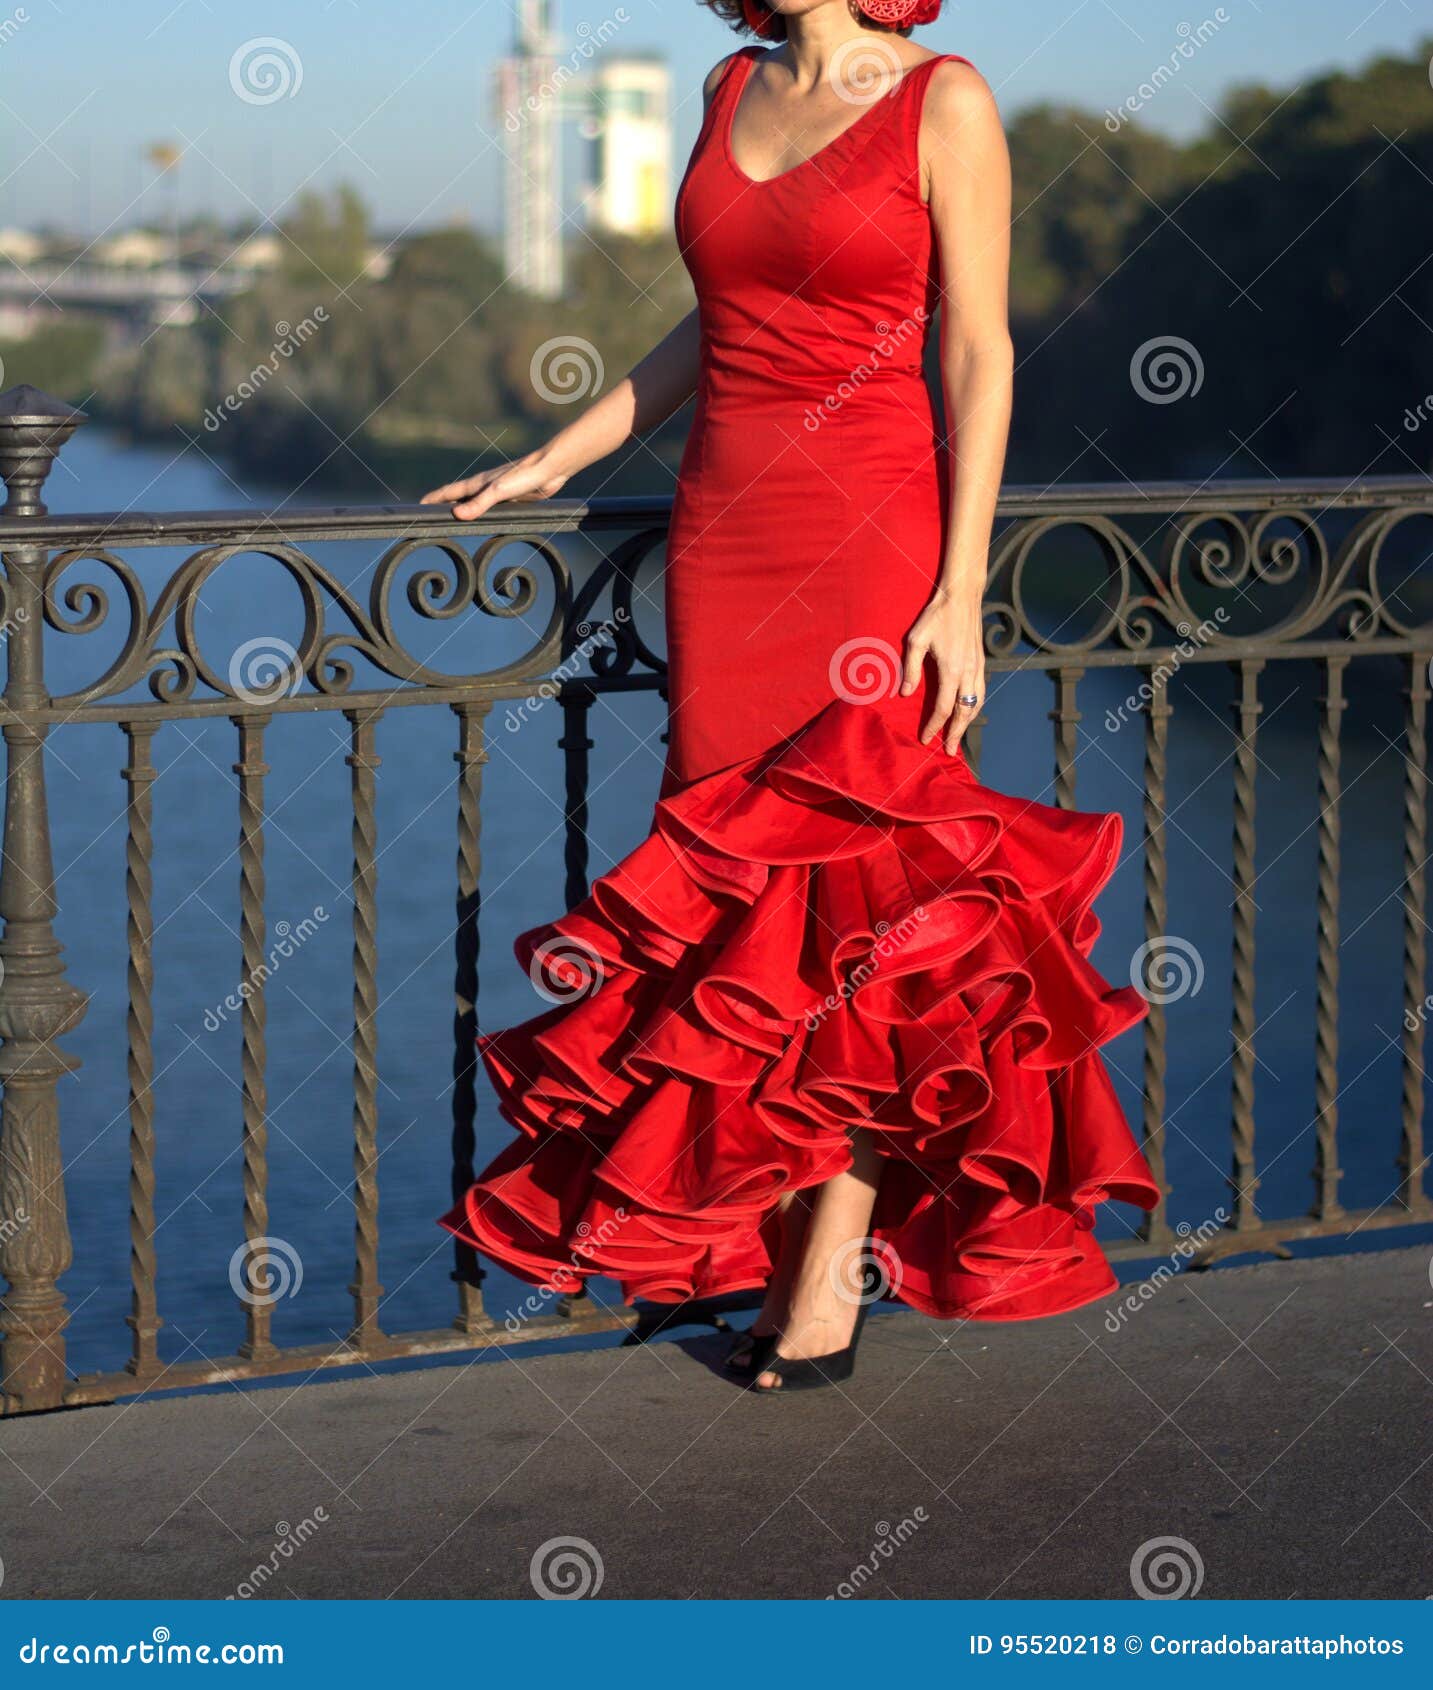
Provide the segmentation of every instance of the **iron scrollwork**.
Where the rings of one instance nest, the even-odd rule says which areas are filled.
[[[1132,530],[1104,513],[1069,510],[1015,518],[996,536],[985,603],[986,649],[991,658],[1008,658],[1022,650],[1058,657],[1077,657],[1103,650],[1142,654],[1162,645],[1196,639],[1204,648],[1237,656],[1258,648],[1271,653],[1319,638],[1362,644],[1381,638],[1433,643],[1433,614],[1420,620],[1399,611],[1397,596],[1381,576],[1391,536],[1418,520],[1433,519],[1432,500],[1370,510],[1354,519],[1334,549],[1325,530],[1328,512],[1277,504],[1243,513],[1236,507],[1165,512],[1157,538],[1157,562]],[[1054,554],[1060,539],[1095,543],[1104,577],[1080,607],[1087,624],[1074,635],[1041,631],[1036,615],[1051,599],[1031,586],[1037,548]]]

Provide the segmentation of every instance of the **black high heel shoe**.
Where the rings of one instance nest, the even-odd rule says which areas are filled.
[[[729,1351],[724,1364],[728,1370],[756,1377],[764,1369],[774,1351],[779,1334],[757,1334],[746,1331],[737,1334]]]
[[[815,1389],[841,1383],[852,1377],[860,1338],[871,1304],[878,1299],[879,1275],[871,1262],[864,1271],[861,1298],[850,1343],[843,1350],[810,1359],[788,1358],[775,1353],[776,1339],[770,1340],[770,1349],[762,1364],[754,1368],[749,1388],[757,1395],[780,1395],[792,1390]],[[775,1374],[780,1381],[779,1385],[763,1386],[758,1382],[762,1374]]]

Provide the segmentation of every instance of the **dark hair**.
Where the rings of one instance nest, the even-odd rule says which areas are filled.
[[[755,34],[745,19],[742,0],[698,0],[740,33]],[[896,26],[877,23],[861,12],[859,20],[863,27],[882,32],[909,36],[912,32],[912,25]],[[777,42],[786,40],[787,32],[785,19],[776,14],[773,18],[770,30],[761,39]],[[766,0],[757,0],[763,5]]]

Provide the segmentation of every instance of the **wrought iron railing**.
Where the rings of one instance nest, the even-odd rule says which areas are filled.
[[[40,501],[46,475],[82,416],[26,387],[0,397],[0,466],[10,493],[0,521],[8,674],[0,716],[7,751],[0,952],[0,1268],[9,1285],[0,1308],[5,1413],[277,1373],[340,1366],[619,1328],[633,1317],[580,1300],[512,1329],[485,1313],[473,1252],[456,1246],[457,1311],[450,1329],[396,1333],[383,1330],[378,1264],[377,722],[392,708],[447,705],[453,719],[457,850],[452,1134],[454,1194],[472,1180],[478,1098],[476,1058],[483,773],[490,711],[551,678],[564,713],[566,900],[587,891],[590,713],[602,694],[663,689],[664,661],[645,635],[638,572],[661,555],[671,504],[661,498],[507,507],[465,526],[435,508],[393,507],[53,516]],[[1433,518],[1433,482],[1377,480],[1008,489],[1001,502],[987,601],[990,669],[1032,668],[1051,677],[1056,802],[1074,805],[1080,679],[1091,668],[1118,667],[1138,674],[1144,737],[1144,921],[1151,945],[1167,932],[1167,773],[1173,672],[1188,664],[1229,664],[1237,676],[1233,835],[1232,1200],[1227,1228],[1203,1253],[1278,1247],[1284,1240],[1432,1220],[1423,1147],[1427,854],[1427,720],[1433,616],[1387,574],[1390,550]],[[236,1355],[166,1364],[159,1354],[154,1026],[153,740],[165,722],[227,716],[236,735],[242,962],[242,1237],[257,1249],[268,1232],[264,870],[266,738],[290,713],[341,711],[349,727],[352,810],[354,1265],[352,1328],[342,1343],[284,1347],[275,1340],[268,1298],[242,1298],[245,1335]],[[125,742],[132,1356],[123,1372],[69,1375],[63,1278],[72,1261],[59,1128],[63,1080],[76,1064],[60,1045],[87,1009],[61,962],[45,781],[45,744],[51,729],[75,722],[116,724]],[[1404,1017],[1397,1190],[1384,1206],[1355,1212],[1341,1207],[1338,1144],[1340,734],[1347,664],[1378,654],[1404,666],[1402,957]],[[1255,780],[1261,673],[1270,661],[1313,658],[1324,670],[1319,737],[1315,1171],[1310,1213],[1277,1219],[1260,1215],[1255,1130]],[[276,560],[300,596],[305,623],[289,675],[258,697],[201,649],[197,618],[204,586],[229,559],[248,554]],[[420,619],[547,617],[525,651],[498,667],[459,677],[430,668],[404,645],[394,613],[399,592]],[[46,686],[44,631],[81,637],[109,624],[115,588],[129,617],[114,659],[90,682],[56,696]],[[1061,622],[1026,590],[1034,553],[1054,536],[1089,547],[1096,585]],[[1143,1141],[1165,1193],[1167,1016],[1156,995],[1144,1028]],[[333,540],[375,540],[385,547],[362,601],[305,548]],[[193,548],[153,598],[125,553],[156,546]],[[1152,1255],[1175,1239],[1164,1203],[1114,1255]],[[577,534],[609,539],[599,563],[580,579],[556,539]],[[978,767],[980,724],[968,744]]]

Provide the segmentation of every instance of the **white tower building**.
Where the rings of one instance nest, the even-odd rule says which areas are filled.
[[[655,56],[633,55],[604,59],[592,68],[590,83],[591,108],[589,133],[594,137],[593,188],[588,201],[589,215],[595,228],[644,239],[667,230],[670,217],[672,138],[670,74],[666,62]]]

